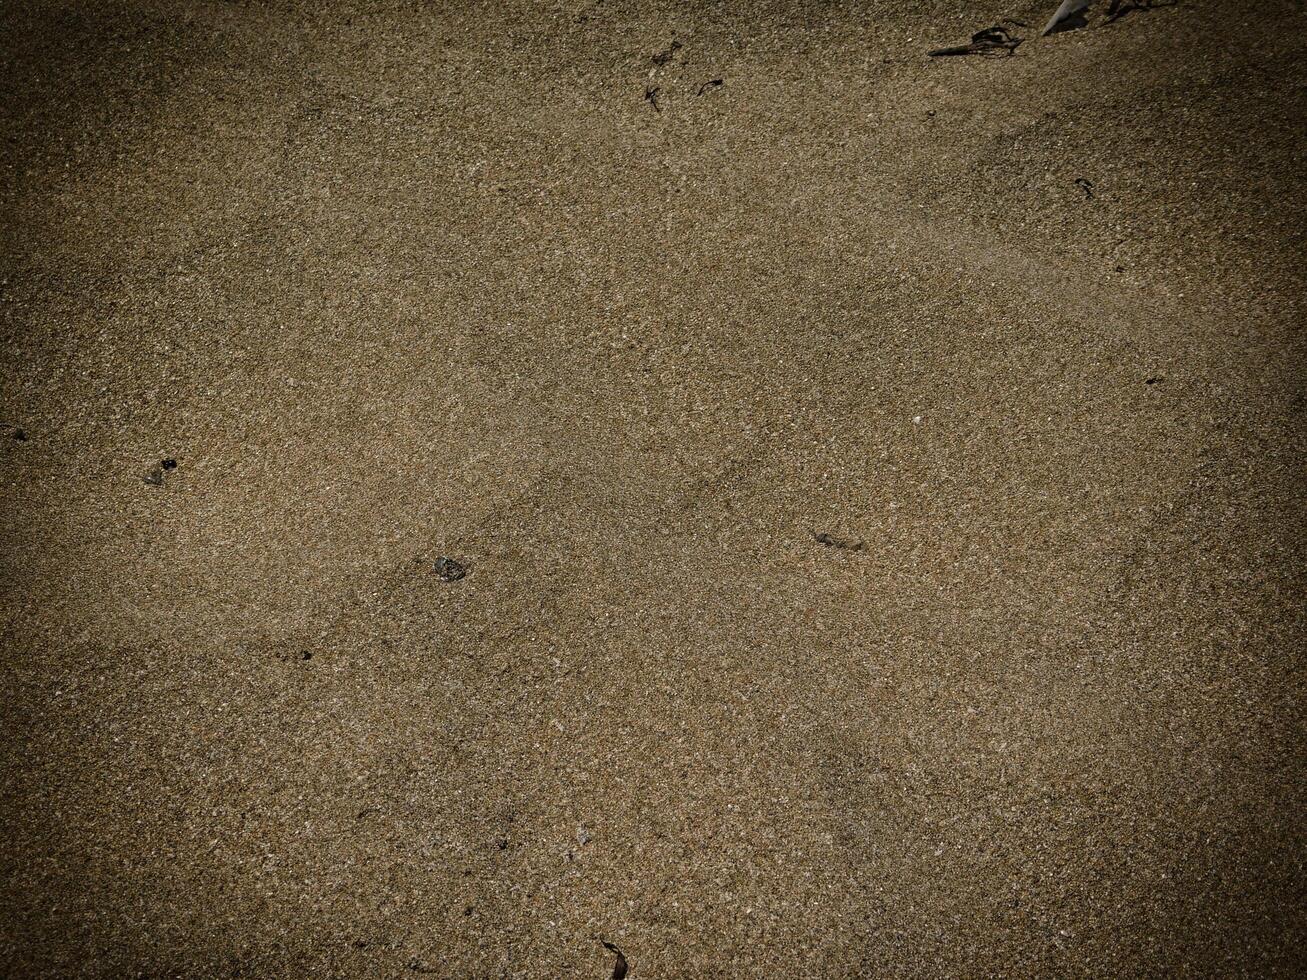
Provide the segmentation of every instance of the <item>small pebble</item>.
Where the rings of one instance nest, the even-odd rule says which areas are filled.
[[[446,557],[440,557],[435,562],[435,570],[442,581],[451,582],[462,579],[466,574],[467,570],[465,566],[457,560]]]

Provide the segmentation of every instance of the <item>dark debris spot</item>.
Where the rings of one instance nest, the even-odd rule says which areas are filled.
[[[661,87],[654,87],[646,86],[644,95],[644,99],[650,103],[657,113],[662,111],[657,101],[657,96]]]
[[[1014,36],[1001,26],[996,25],[973,34],[969,44],[950,46],[934,49],[928,52],[930,57],[977,55],[984,57],[1013,56],[1023,39]]]
[[[364,949],[371,945],[369,941],[362,939],[355,939],[351,945],[356,949]]]
[[[628,964],[624,955],[616,945],[609,942],[601,940],[603,946],[617,957],[612,974],[612,980],[624,980],[628,971]]]
[[[658,66],[663,66],[670,62],[674,57],[676,53],[682,46],[679,41],[673,40],[668,48],[652,56],[652,63]]]
[[[451,582],[461,580],[468,573],[465,565],[455,559],[447,557],[439,557],[434,564],[435,571],[442,581]]]
[[[502,851],[507,849],[509,845],[509,841],[505,838],[499,838],[496,842],[496,846],[498,850]]]
[[[1091,180],[1081,177],[1075,179],[1075,184],[1083,190],[1087,199],[1093,199],[1094,195],[1093,190],[1093,184]]]
[[[701,84],[697,94],[701,96],[707,91],[718,88],[724,85],[724,79],[711,79]]]
[[[863,544],[862,540],[837,538],[825,532],[814,533],[814,540],[821,544],[842,550],[859,551],[863,549]]]
[[[22,428],[15,428],[12,434],[13,439],[20,442],[28,440],[28,435]]]
[[[1147,378],[1144,384],[1149,385],[1153,385],[1161,383],[1165,380],[1163,377],[1157,376]]]
[[[161,486],[164,482],[165,473],[175,470],[178,464],[176,460],[172,458],[167,458],[161,460],[152,466],[143,479],[147,485],[156,486]]]
[[[1178,0],[1112,0],[1103,25],[1110,24],[1132,12],[1139,11],[1147,11],[1175,6]]]
[[[440,971],[436,968],[427,966],[419,959],[415,957],[410,959],[406,965],[410,971],[422,974],[434,974]]]
[[[465,917],[469,917],[473,915],[474,911],[474,906],[469,905],[464,908],[463,914]]]

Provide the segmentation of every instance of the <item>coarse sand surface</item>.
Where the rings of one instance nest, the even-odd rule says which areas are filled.
[[[612,977],[619,949],[632,977],[1298,976],[1307,956],[1304,736],[1304,303],[1307,282],[1307,14],[1301,1],[1125,3],[1126,15],[1040,39],[1054,0],[817,0],[300,3],[0,0],[0,636],[0,974],[9,977]],[[1011,56],[928,57],[994,24],[1024,40]]]

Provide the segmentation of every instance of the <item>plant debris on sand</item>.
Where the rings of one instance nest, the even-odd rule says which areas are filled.
[[[929,57],[977,55],[985,57],[1012,56],[1024,39],[1012,35],[1002,26],[996,25],[973,34],[970,42],[966,44],[939,48],[929,51]]]

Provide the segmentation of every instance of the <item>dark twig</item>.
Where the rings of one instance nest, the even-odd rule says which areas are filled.
[[[856,551],[862,550],[864,546],[862,540],[852,539],[846,539],[838,538],[826,532],[814,533],[814,538],[818,543],[841,550]]]
[[[1175,6],[1179,0],[1112,0],[1104,21],[1104,25],[1112,23],[1134,11],[1145,11]]]
[[[617,946],[607,941],[601,940],[603,946],[608,950],[616,955],[617,959],[612,974],[612,980],[624,980],[628,971],[628,966],[627,961],[624,955]]]
[[[1009,56],[1015,54],[1016,48],[1022,43],[1022,39],[1012,35],[1004,28],[997,25],[975,33],[968,44],[934,49],[929,52],[930,57],[977,55],[984,57]]]

